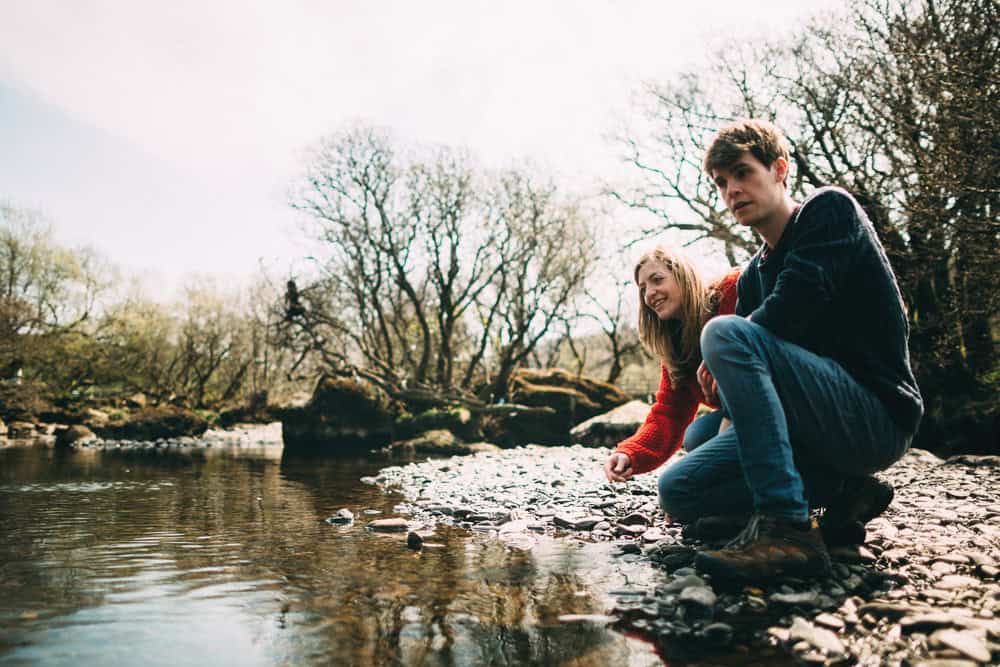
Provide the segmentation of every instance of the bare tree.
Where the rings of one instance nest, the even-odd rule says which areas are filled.
[[[586,273],[593,243],[586,223],[576,207],[560,199],[554,187],[518,169],[494,174],[475,169],[468,155],[445,149],[421,152],[422,158],[402,158],[387,136],[362,126],[321,141],[291,199],[292,206],[306,214],[322,251],[315,278],[296,284],[296,297],[303,311],[285,321],[285,341],[302,355],[318,354],[328,369],[364,376],[397,397],[437,395],[446,396],[499,395],[512,372],[552,330]]]

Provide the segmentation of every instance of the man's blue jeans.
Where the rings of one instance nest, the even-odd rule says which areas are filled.
[[[738,316],[722,316],[708,322],[701,337],[703,359],[718,385],[722,410],[704,416],[690,426],[683,442],[688,454],[667,468],[658,482],[662,509],[680,521],[690,521],[706,515],[763,513],[796,521],[808,519],[809,507],[803,475],[819,487],[847,476],[864,475],[887,468],[904,454],[911,437],[899,430],[881,402],[832,360],[778,338],[764,328]],[[732,427],[703,441],[718,425],[723,413],[731,418]]]

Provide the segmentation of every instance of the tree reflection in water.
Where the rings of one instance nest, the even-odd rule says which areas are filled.
[[[493,537],[439,526],[419,553],[405,548],[403,537],[365,531],[366,509],[390,515],[399,498],[357,482],[385,462],[280,457],[280,447],[253,452],[246,448],[174,448],[59,452],[42,448],[0,449],[0,643],[0,658],[57,664],[62,661],[106,663],[140,655],[147,665],[238,661],[242,664],[296,663],[454,665],[485,664],[659,664],[649,647],[598,625],[558,623],[560,614],[604,613],[607,590],[622,583],[612,579],[606,547],[540,538],[532,551],[511,550]],[[344,506],[355,512],[356,524],[332,527],[322,520]]]

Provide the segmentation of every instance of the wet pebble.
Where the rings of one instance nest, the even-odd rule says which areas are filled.
[[[423,539],[417,532],[410,531],[407,535],[406,544],[408,548],[415,550],[419,550],[423,545]]]
[[[405,519],[399,518],[376,519],[367,524],[367,529],[377,532],[406,532],[409,527],[408,523]]]
[[[354,520],[354,514],[348,509],[340,509],[333,515],[325,519],[325,522],[329,524],[351,524]]]

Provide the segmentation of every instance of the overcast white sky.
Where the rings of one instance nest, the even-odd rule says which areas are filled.
[[[405,2],[293,0],[0,0],[0,198],[46,212],[64,242],[91,244],[128,270],[149,273],[155,283],[173,287],[195,271],[237,278],[253,273],[260,258],[277,267],[288,265],[307,252],[284,199],[304,147],[358,119],[389,127],[401,140],[466,146],[485,163],[499,165],[526,158],[584,187],[621,169],[606,136],[628,119],[630,95],[643,80],[661,80],[702,58],[723,39],[748,39],[772,29],[789,30],[807,14],[839,4],[834,0],[655,2],[618,0],[565,2],[475,1]]]

